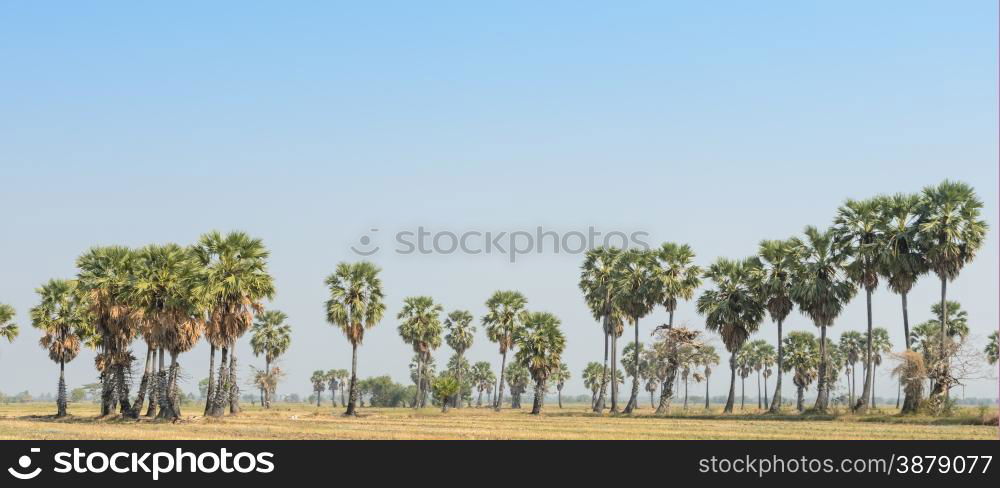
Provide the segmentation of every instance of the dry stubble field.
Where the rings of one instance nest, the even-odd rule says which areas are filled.
[[[415,411],[411,409],[361,408],[359,418],[340,417],[341,409],[325,405],[321,407],[297,404],[279,404],[267,411],[249,405],[239,416],[214,419],[200,417],[201,407],[186,405],[183,420],[176,423],[148,421],[97,420],[97,404],[71,404],[69,418],[56,420],[48,416],[55,410],[54,404],[0,404],[0,439],[815,439],[998,439],[997,426],[981,425],[979,412],[968,408],[956,417],[937,419],[918,417],[899,418],[887,412],[865,416],[844,415],[824,418],[805,418],[795,415],[771,417],[750,413],[725,416],[706,414],[700,409],[687,414],[679,411],[668,417],[653,417],[651,408],[643,408],[634,416],[599,416],[589,413],[586,406],[548,407],[541,417],[529,415],[527,410],[505,410],[498,414],[486,408],[465,408],[442,414],[436,407]]]

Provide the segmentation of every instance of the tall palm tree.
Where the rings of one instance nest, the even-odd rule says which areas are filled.
[[[870,361],[874,377],[874,372],[881,364],[883,360],[883,354],[887,354],[891,352],[892,348],[888,332],[885,328],[877,327],[872,330],[871,340],[867,335],[864,340],[872,352],[872,357]],[[875,407],[875,392],[873,383],[871,395],[871,404]]]
[[[44,334],[39,343],[49,354],[50,359],[59,364],[60,371],[58,384],[57,409],[57,417],[67,416],[67,402],[65,378],[65,364],[76,357],[80,349],[81,337],[85,337],[91,333],[87,315],[85,310],[86,304],[82,302],[74,281],[53,279],[36,290],[40,298],[40,304],[30,310],[32,326],[41,330]]]
[[[768,411],[772,413],[779,413],[782,401],[781,397],[783,365],[783,322],[793,310],[794,304],[791,298],[792,278],[792,272],[798,264],[802,254],[802,250],[795,240],[765,240],[760,243],[758,252],[763,265],[761,269],[764,274],[761,280],[767,310],[772,320],[776,323],[778,336],[777,343],[777,374],[775,390]]]
[[[992,365],[996,364],[1000,355],[998,351],[1000,344],[1000,340],[998,340],[998,334],[995,330],[989,337],[988,342],[984,350],[988,362]]]
[[[111,415],[116,404],[120,407],[120,412],[124,415],[133,414],[129,397],[129,375],[133,358],[130,348],[130,344],[138,332],[141,317],[124,297],[126,288],[130,284],[136,261],[136,254],[126,247],[119,246],[93,247],[77,259],[78,277],[78,286],[89,306],[89,312],[97,337],[93,340],[99,349],[96,360],[101,376],[102,389],[101,398],[101,416]]]
[[[472,325],[473,317],[470,312],[462,310],[455,310],[448,315],[443,324],[448,331],[445,339],[447,343],[456,353],[460,358],[464,358],[464,354],[473,344],[476,327]],[[456,379],[460,385],[464,385],[461,370],[457,371]],[[456,408],[461,408],[461,392],[454,400]]]
[[[525,308],[527,301],[523,295],[516,291],[497,291],[486,301],[487,314],[483,316],[482,321],[489,340],[497,344],[502,358],[497,393],[494,406],[495,410],[499,411],[502,405],[503,393],[505,379],[506,355],[515,347],[514,338],[523,327],[523,320],[526,313]]]
[[[222,348],[220,374],[212,407],[208,414],[212,416],[222,416],[227,402],[232,414],[239,413],[239,389],[236,375],[237,367],[235,344],[252,326],[254,315],[263,312],[262,300],[273,298],[275,291],[273,279],[267,269],[268,251],[261,240],[242,232],[230,232],[224,236],[216,230],[202,236],[193,251],[206,272],[201,292],[208,304],[207,336]]]
[[[797,398],[796,407],[799,412],[804,411],[804,391],[816,379],[819,360],[818,343],[812,333],[803,331],[793,331],[784,339],[785,361],[783,365],[785,372],[794,372],[793,381],[797,390]]]
[[[511,392],[511,408],[516,409],[521,409],[521,396],[526,389],[530,379],[530,372],[524,365],[514,360],[507,370],[506,379]]]
[[[637,363],[633,358],[637,355],[641,355],[645,353],[642,342],[627,342],[622,352],[621,366],[624,371],[626,376],[633,379],[633,383],[638,382],[645,374],[642,360]],[[625,410],[629,412],[628,405]]]
[[[424,403],[424,389],[421,375],[423,371],[422,364],[430,357],[431,353],[441,345],[441,339],[442,327],[439,315],[443,310],[442,305],[434,303],[432,297],[422,296],[405,298],[403,307],[397,317],[402,322],[397,329],[404,342],[411,345],[417,358],[417,404],[414,408]]]
[[[928,266],[939,277],[941,284],[940,304],[943,310],[947,299],[947,282],[955,280],[965,265],[972,261],[983,244],[988,226],[980,217],[983,204],[972,187],[964,183],[946,180],[937,186],[923,189],[922,212],[924,216],[918,235],[921,247],[925,249]],[[942,314],[940,327],[939,368],[931,368],[941,371],[930,396],[946,395],[952,383],[949,375],[946,354],[945,340],[947,325],[947,314]]]
[[[561,395],[566,381],[570,380],[571,374],[568,366],[565,362],[561,362],[558,368],[551,373],[551,379],[555,382],[557,390],[557,394],[559,409],[563,408],[562,399]]]
[[[421,408],[426,406],[426,396],[421,396],[419,391],[429,391],[438,375],[436,365],[433,356],[429,355],[425,356],[419,353],[415,353],[409,365],[410,371],[410,377],[414,384],[414,395],[413,408]]]
[[[269,310],[257,316],[251,332],[251,339],[250,343],[255,356],[263,355],[265,359],[265,376],[270,377],[272,362],[289,350],[291,326],[285,323],[287,315],[279,310]],[[265,409],[270,408],[272,391],[266,389],[262,391],[263,397],[263,405]]]
[[[345,415],[356,416],[357,384],[357,347],[362,344],[365,330],[376,326],[382,319],[385,311],[382,283],[378,276],[380,269],[370,262],[363,261],[355,263],[339,263],[334,273],[328,276],[325,281],[330,294],[326,304],[327,321],[333,325],[338,326],[352,345],[352,362],[349,401]]]
[[[528,312],[524,318],[524,326],[515,337],[518,348],[515,358],[517,362],[527,368],[535,382],[535,390],[533,406],[531,414],[537,415],[541,413],[547,388],[547,381],[562,365],[561,359],[566,343],[565,337],[560,329],[561,321],[551,313],[545,312]]]
[[[855,365],[862,357],[862,350],[865,346],[865,338],[860,332],[854,331],[846,331],[840,335],[838,346],[840,351],[843,355],[845,365],[849,371],[847,378],[849,383],[848,394],[851,405],[855,404]]]
[[[620,311],[616,310],[615,298],[616,294],[615,289],[618,269],[617,262],[622,253],[620,249],[608,247],[598,247],[587,252],[581,271],[579,286],[584,295],[584,299],[594,318],[601,322],[604,341],[604,366],[599,395],[593,406],[594,412],[603,412],[605,401],[605,393],[608,382],[609,343],[613,330],[617,326],[613,322],[621,317]],[[615,360],[613,356],[611,361],[613,369]]]
[[[495,376],[489,363],[485,361],[479,361],[472,365],[471,375],[478,394],[476,407],[482,407],[482,395],[484,391],[488,391],[491,389],[491,385],[495,382]]]
[[[834,223],[835,240],[841,251],[850,257],[850,262],[844,267],[848,277],[866,292],[867,332],[870,335],[873,327],[872,318],[872,295],[879,283],[879,275],[883,267],[881,260],[886,256],[887,240],[883,232],[885,228],[883,206],[883,197],[865,200],[848,200],[838,210]],[[852,407],[855,411],[867,412],[873,381],[871,360],[873,352],[869,349],[864,353],[865,369],[864,385],[861,396]]]
[[[10,344],[17,337],[19,330],[17,324],[13,322],[16,313],[13,307],[9,305],[0,303],[0,339],[6,339]]]
[[[142,328],[153,343],[170,353],[171,358],[170,369],[164,369],[164,355],[159,356],[160,364],[154,390],[160,418],[175,419],[180,417],[180,405],[176,383],[179,372],[178,354],[192,349],[199,339],[204,329],[205,311],[209,302],[205,294],[203,269],[191,250],[174,244],[147,246],[135,253],[136,261],[133,271],[133,278],[125,289],[125,296],[142,322]],[[138,398],[132,414],[137,417],[141,408],[141,398]]]
[[[616,298],[620,303],[619,307],[632,323],[635,335],[635,344],[639,344],[639,319],[649,314],[657,304],[657,300],[661,295],[661,283],[658,277],[658,269],[655,254],[637,249],[630,249],[623,252],[619,262],[620,270],[615,287],[618,291]],[[633,347],[631,369],[637,373],[633,375],[632,388],[630,398],[623,413],[630,413],[638,406],[640,349]],[[623,354],[628,359],[628,353]]]
[[[704,345],[698,349],[698,362],[703,368],[702,373],[705,379],[705,408],[707,411],[710,407],[709,380],[714,369],[720,362],[720,358],[714,346],[708,345]]]
[[[741,410],[745,410],[745,379],[750,375],[754,368],[755,358],[754,356],[755,352],[752,343],[744,343],[736,355],[737,374],[741,379]]]
[[[767,405],[767,401],[766,397],[767,393],[766,376],[764,374],[764,383],[763,392],[761,389],[761,382],[762,372],[768,370],[774,364],[775,358],[775,352],[774,347],[769,344],[764,340],[756,340],[750,343],[752,354],[752,365],[754,370],[757,374],[758,400],[758,409],[764,409]],[[763,396],[763,404],[762,401],[762,394]]]
[[[668,313],[668,321],[664,328],[672,329],[674,325],[674,315],[680,300],[691,300],[697,288],[701,286],[702,268],[692,263],[696,256],[693,250],[688,244],[668,243],[663,244],[656,254],[659,265],[657,272],[660,282],[657,300]],[[656,414],[666,414],[673,396],[673,384],[676,378],[678,362],[676,357],[668,357],[664,370],[665,376],[661,389],[660,402],[656,410]]]
[[[903,325],[906,351],[911,350],[907,297],[916,281],[929,270],[925,254],[918,240],[918,235],[922,217],[920,196],[910,194],[898,194],[882,199],[883,224],[885,228],[881,231],[887,244],[884,249],[886,254],[880,261],[882,267],[881,274],[886,280],[888,288],[901,296]],[[901,413],[915,413],[921,400],[911,394],[913,390],[908,388]]]
[[[793,301],[820,329],[820,360],[818,370],[817,398],[815,408],[819,412],[826,412],[829,404],[829,389],[827,379],[832,372],[827,371],[826,330],[833,322],[856,292],[855,286],[844,274],[843,268],[848,258],[836,247],[832,230],[821,231],[811,225],[805,228],[806,241],[798,241],[804,248],[804,257],[793,273],[793,285],[790,293]]]
[[[338,370],[330,370],[325,373],[325,378],[328,384],[328,388],[331,393],[331,406],[335,407],[337,406],[336,393],[339,387],[340,387],[338,374]]]
[[[345,387],[348,386],[348,380],[352,374],[345,369],[338,369],[329,373],[335,375],[340,392],[341,400],[341,405],[346,406],[347,404],[345,396]]]
[[[326,388],[326,374],[321,370],[316,370],[311,374],[310,380],[313,390],[316,395],[316,404],[317,408],[321,407],[321,394]]]
[[[720,258],[708,268],[704,275],[714,283],[715,288],[703,292],[697,302],[697,312],[706,317],[706,329],[719,333],[730,355],[731,381],[729,393],[724,413],[732,413],[735,399],[736,356],[750,335],[757,331],[765,315],[765,308],[756,277],[760,275],[760,261],[754,258],[735,260]]]

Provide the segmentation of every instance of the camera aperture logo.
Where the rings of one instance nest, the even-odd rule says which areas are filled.
[[[100,474],[104,473],[127,474],[150,473],[152,480],[159,480],[162,475],[173,473],[237,473],[242,474],[255,473],[266,474],[275,471],[273,453],[269,452],[252,453],[248,452],[234,452],[222,447],[218,452],[210,451],[197,453],[178,448],[172,451],[152,452],[87,452],[75,447],[72,452],[67,451],[57,452],[53,457],[55,467],[52,472],[59,474],[75,473],[80,474]],[[23,480],[33,479],[42,472],[41,466],[25,473],[11,466],[7,471],[14,477]],[[20,469],[29,469],[33,462],[30,456],[24,455],[17,460]],[[31,448],[32,453],[40,453],[40,448]]]
[[[445,255],[459,254],[468,255],[489,255],[498,254],[506,256],[510,263],[515,263],[519,256],[548,253],[574,255],[584,253],[597,247],[608,247],[650,249],[647,240],[649,233],[644,231],[633,231],[627,232],[618,230],[603,232],[591,225],[584,231],[576,230],[563,232],[547,229],[541,226],[528,230],[494,231],[469,230],[458,232],[447,230],[431,231],[421,225],[414,229],[397,231],[394,235],[395,246],[393,250],[396,254]],[[375,243],[379,229],[371,228],[361,235],[354,245],[350,246],[351,251],[360,256],[367,257],[379,252],[382,248]]]

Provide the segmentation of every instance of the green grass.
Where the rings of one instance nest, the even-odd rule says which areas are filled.
[[[436,408],[416,410],[405,408],[360,408],[358,418],[342,418],[342,408],[296,404],[278,404],[268,411],[248,405],[243,414],[215,419],[201,417],[201,405],[185,405],[183,419],[175,423],[147,420],[97,419],[98,407],[93,404],[71,404],[69,418],[53,419],[55,405],[38,403],[0,405],[0,439],[997,439],[997,427],[986,425],[975,409],[963,409],[954,416],[945,418],[899,416],[887,411],[866,415],[807,416],[790,413],[774,416],[750,410],[722,416],[716,407],[710,412],[700,409],[685,412],[675,407],[671,416],[655,417],[651,408],[642,408],[634,415],[592,414],[585,405],[547,406],[542,416],[532,416],[525,410],[506,409],[499,413],[485,408],[463,408],[443,414]]]

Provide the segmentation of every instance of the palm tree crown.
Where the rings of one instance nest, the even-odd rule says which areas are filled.
[[[0,337],[11,342],[16,338],[19,332],[17,324],[12,322],[16,313],[14,308],[9,305],[0,303]]]

